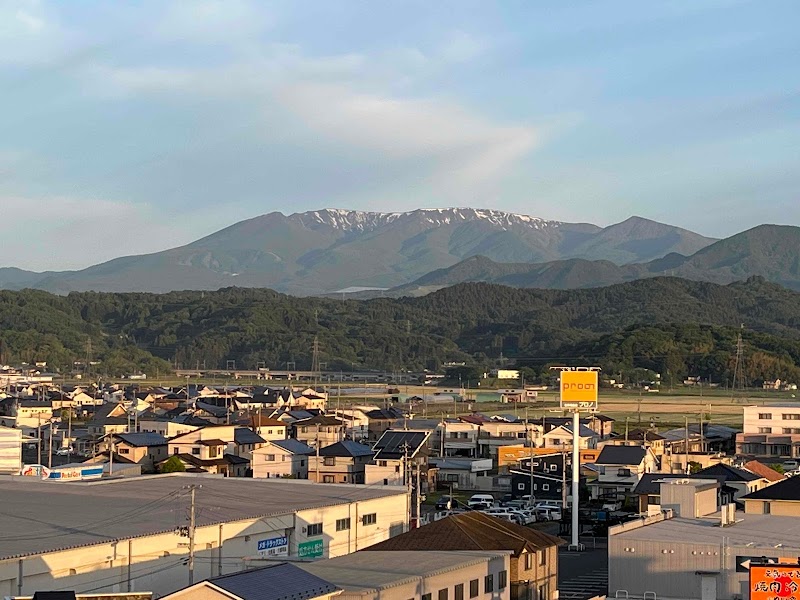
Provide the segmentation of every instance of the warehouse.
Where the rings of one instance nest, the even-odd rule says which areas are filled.
[[[147,590],[161,596],[181,588],[192,582],[262,564],[265,558],[287,557],[310,558],[333,557],[348,554],[407,530],[408,524],[406,489],[349,485],[319,485],[304,481],[239,479],[181,474],[172,474],[109,481],[58,483],[20,478],[0,480],[0,500],[3,516],[0,527],[0,596],[31,594],[40,590],[74,590],[82,593]],[[194,560],[189,560],[192,541]],[[196,527],[190,527],[193,512]]]

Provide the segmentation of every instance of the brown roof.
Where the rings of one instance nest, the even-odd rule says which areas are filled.
[[[277,419],[269,417],[264,415],[259,416],[254,414],[251,419],[252,425],[258,427],[285,427],[288,425],[286,423]]]
[[[473,511],[450,516],[368,547],[365,551],[382,551],[405,550],[428,551],[483,550],[512,550],[514,557],[518,556],[524,551],[534,551],[564,544],[564,540],[537,530],[515,524],[477,511]]]
[[[771,482],[776,482],[785,479],[784,475],[757,461],[753,460],[744,464],[743,468],[758,476],[763,478]]]
[[[220,439],[210,439],[206,440],[199,440],[200,445],[211,446],[227,445],[227,442],[224,441]]]

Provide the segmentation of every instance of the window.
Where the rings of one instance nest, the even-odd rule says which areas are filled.
[[[479,594],[479,581],[478,579],[474,579],[470,581],[470,598],[474,598],[478,596]]]
[[[490,574],[484,577],[484,593],[492,593],[494,590],[494,575]]]
[[[438,592],[438,600],[448,600],[448,588],[443,588],[445,589],[440,589]]]
[[[551,464],[550,467],[550,471],[555,472],[553,471],[557,471],[557,465],[555,464]]]
[[[800,420],[800,413],[796,414],[782,414],[783,421],[784,420]]]
[[[306,427],[301,427],[301,433],[307,433],[308,428]]]
[[[122,455],[125,454],[129,454],[130,452],[128,448],[118,448],[118,453]]]
[[[267,435],[269,435],[273,434],[273,430],[271,429],[269,429],[267,433],[269,434]]]
[[[300,461],[300,467],[305,467],[305,461],[306,460],[302,459]]]
[[[268,454],[266,455],[265,456],[265,461],[270,462],[274,462],[275,460],[275,454]]]
[[[446,477],[446,481],[449,482],[458,482],[458,475],[456,474],[447,474]]]
[[[306,531],[308,537],[322,535],[323,531],[323,523],[315,523],[307,525],[307,533]]]
[[[525,555],[525,570],[530,570],[533,568],[534,558],[534,554],[528,551]]]
[[[759,427],[758,429],[758,433],[772,433],[772,428],[770,427]]]
[[[766,501],[762,503],[763,507],[763,514],[771,514],[771,503],[768,501]]]
[[[538,487],[536,486],[539,484],[534,483],[532,487],[533,491],[537,491]]]
[[[538,553],[539,555],[539,562],[540,566],[545,566],[546,564],[546,559],[547,553],[546,551],[542,551]]]
[[[507,585],[507,577],[508,575],[506,570],[502,570],[499,574],[498,579],[498,589],[501,590],[505,589]]]
[[[791,434],[793,433],[793,429],[791,428],[783,428],[782,431],[783,434]]]
[[[287,456],[285,455],[281,455],[281,460],[282,462],[286,462],[287,458]]]
[[[336,532],[340,531],[349,530],[351,527],[351,518],[344,518],[336,520]]]
[[[174,449],[173,447],[173,455],[178,455],[179,453],[179,448],[175,447]]]
[[[618,471],[618,476],[621,477],[627,477],[631,476],[631,470],[626,468],[620,468]]]
[[[336,458],[334,457],[324,457],[323,462],[324,466],[335,466],[336,462]]]
[[[454,588],[454,600],[464,600],[464,584],[457,584]]]
[[[538,595],[538,600],[547,600],[548,596],[548,587],[545,583],[544,585],[539,586]]]
[[[545,491],[549,491],[549,484],[543,484],[542,486],[542,490]]]
[[[377,516],[376,513],[369,513],[371,514],[367,514],[363,515],[362,520],[362,524],[365,525],[371,525],[376,524],[377,520]]]
[[[431,595],[429,592],[428,594],[424,594],[421,596],[421,600],[431,600]]]
[[[524,491],[525,489],[525,484],[523,483],[518,483],[517,485],[517,489],[521,491]]]
[[[323,483],[335,483],[335,479],[333,475],[323,475]]]
[[[192,455],[199,455],[200,453],[200,448],[198,447],[193,447],[191,451]]]
[[[770,413],[759,413],[758,415],[758,419],[761,420],[771,420],[772,418],[772,414]]]

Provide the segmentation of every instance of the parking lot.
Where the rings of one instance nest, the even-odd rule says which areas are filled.
[[[596,596],[607,594],[608,580],[608,567],[607,544],[605,538],[598,538],[594,543],[596,547],[592,548],[592,540],[582,538],[581,542],[587,545],[586,551],[580,552],[569,551],[565,545],[559,552],[559,600],[587,600]]]

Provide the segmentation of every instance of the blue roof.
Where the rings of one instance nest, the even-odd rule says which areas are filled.
[[[310,447],[306,444],[298,440],[291,438],[287,439],[279,440],[271,440],[270,443],[283,449],[293,454],[306,455],[314,453],[314,449]]]
[[[278,563],[255,569],[214,578],[207,580],[212,584],[243,600],[305,600],[331,594],[340,589],[334,585],[290,563]]]
[[[167,439],[163,436],[161,434],[149,432],[137,432],[135,433],[122,433],[116,434],[116,437],[122,440],[126,443],[136,447],[144,447],[162,445],[167,445]]]
[[[266,441],[262,437],[251,430],[243,427],[234,429],[234,442],[239,445],[246,444],[262,444]]]
[[[320,448],[319,452],[319,456],[359,457],[364,456],[373,456],[373,451],[369,446],[350,440],[346,440]]]

